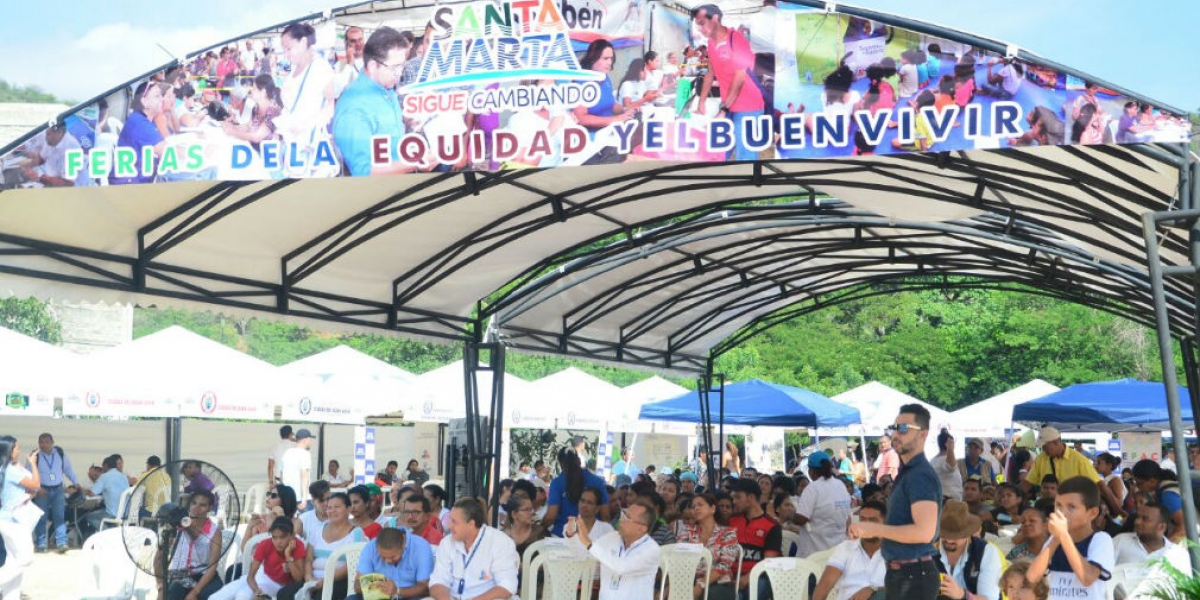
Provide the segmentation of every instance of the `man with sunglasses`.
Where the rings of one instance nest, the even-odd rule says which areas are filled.
[[[400,139],[406,134],[400,103],[395,91],[410,50],[410,44],[397,30],[384,26],[372,33],[363,49],[363,72],[347,86],[337,103],[333,123],[334,138],[351,174],[357,176],[412,172],[418,169],[399,160]],[[374,137],[387,137],[387,153],[379,151]],[[385,161],[377,164],[375,157],[384,154]]]
[[[885,581],[887,600],[934,600],[939,594],[939,573],[935,562],[936,550],[932,543],[938,534],[942,493],[940,480],[923,453],[931,419],[929,411],[918,403],[902,405],[895,423],[888,432],[901,461],[901,466],[888,502],[885,525],[861,521],[850,526],[850,537],[860,539],[883,538],[882,553],[887,566]]]

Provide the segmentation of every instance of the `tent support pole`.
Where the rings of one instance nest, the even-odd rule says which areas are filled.
[[[1193,422],[1188,424],[1196,431],[1200,433],[1200,397],[1196,394],[1191,393],[1192,390],[1200,390],[1200,374],[1197,370],[1197,343],[1195,337],[1185,337],[1180,340],[1181,353],[1183,358],[1186,386],[1189,391],[1190,401],[1193,417]],[[1200,296],[1197,300],[1197,310],[1200,315]]]
[[[707,489],[715,491],[718,481],[718,473],[713,464],[713,436],[711,414],[711,406],[709,394],[711,379],[710,371],[706,370],[705,374],[697,378],[698,399],[700,403],[700,414],[701,420],[700,427],[702,438],[703,458],[706,469]]]
[[[1147,254],[1148,270],[1155,314],[1155,323],[1172,436],[1175,441],[1174,446],[1176,465],[1190,465],[1186,448],[1172,342],[1171,323],[1166,304],[1163,267],[1159,253],[1157,234],[1160,221],[1196,220],[1199,215],[1195,210],[1168,212],[1148,213],[1143,216],[1143,230]],[[1187,538],[1193,542],[1197,541],[1197,517],[1189,468],[1180,468],[1178,473]],[[1193,569],[1200,568],[1200,547],[1190,544],[1189,552]],[[1190,196],[1191,185],[1181,185],[1181,195]],[[1185,198],[1184,206],[1190,205],[1190,198]],[[1191,171],[1185,166],[1184,176]],[[1193,237],[1193,245],[1200,242]]]
[[[467,448],[464,467],[465,481],[461,482],[465,497],[490,496],[490,488],[499,481],[502,466],[500,462],[503,439],[503,383],[505,371],[505,350],[503,345],[498,343],[469,341],[464,344],[464,387],[467,424]],[[491,372],[491,389],[487,391],[489,395],[490,420],[482,416],[477,376],[479,372]],[[492,523],[498,522],[498,507],[493,502]],[[454,490],[447,490],[453,499]],[[481,360],[482,352],[486,352],[486,358]]]
[[[325,422],[318,425],[318,452],[317,479],[321,479],[324,475],[325,455]]]
[[[724,431],[725,417],[725,378],[724,374],[719,374],[715,376],[719,379],[719,386],[718,390],[719,398],[719,439],[722,446],[725,442],[725,435]]]

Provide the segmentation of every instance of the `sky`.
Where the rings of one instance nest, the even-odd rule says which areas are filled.
[[[329,7],[314,3],[277,0],[207,0],[187,3],[169,0],[118,0],[111,2],[81,2],[77,0],[39,0],[21,3],[20,11],[9,9],[0,26],[0,79],[24,85],[34,85],[61,97],[82,101],[169,61],[172,54],[179,56],[256,29]],[[1200,44],[1193,35],[1200,22],[1200,0],[1152,0],[1143,3],[1124,0],[858,0],[847,3],[947,26],[1007,42],[1177,109],[1192,111],[1200,110]]]

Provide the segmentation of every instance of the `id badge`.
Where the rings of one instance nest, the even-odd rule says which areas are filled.
[[[465,586],[465,578],[460,578],[458,583],[457,590],[457,594],[460,598],[464,592]]]
[[[619,589],[621,580],[621,576],[612,576],[610,583],[610,589],[615,590]]]

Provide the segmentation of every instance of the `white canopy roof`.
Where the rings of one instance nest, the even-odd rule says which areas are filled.
[[[73,382],[78,373],[78,367],[81,357],[67,350],[4,328],[0,329],[0,391],[5,397],[0,399],[0,415],[54,416],[54,399],[75,391]]]
[[[123,417],[173,417],[180,416],[206,418],[273,420],[274,412],[289,381],[272,365],[178,326],[173,326],[121,345],[83,358],[78,389],[63,402],[63,413],[69,415]]]
[[[530,418],[535,410],[541,416],[554,420],[558,429],[600,430],[605,422],[610,422],[622,412],[622,393],[619,387],[574,367],[570,367],[534,381],[530,385],[531,392],[537,397],[537,402],[525,404],[523,418]]]
[[[426,394],[415,383],[416,375],[344,345],[340,345],[280,367],[283,372],[294,376],[301,381],[301,388],[284,399],[281,414],[283,419],[293,421],[311,421],[333,423],[362,424],[365,418],[402,411],[404,415],[420,415]]]
[[[1015,427],[1012,420],[1013,406],[1041,397],[1059,390],[1060,388],[1041,379],[1035,379],[1020,386],[953,412],[949,417],[953,426],[952,431],[961,438],[973,437],[1006,438],[1006,430]]]
[[[622,388],[621,415],[619,420],[609,425],[611,430],[644,433],[663,433],[679,435],[695,435],[696,425],[670,421],[645,421],[638,418],[642,404],[673,398],[688,392],[688,389],[656,375]]]

